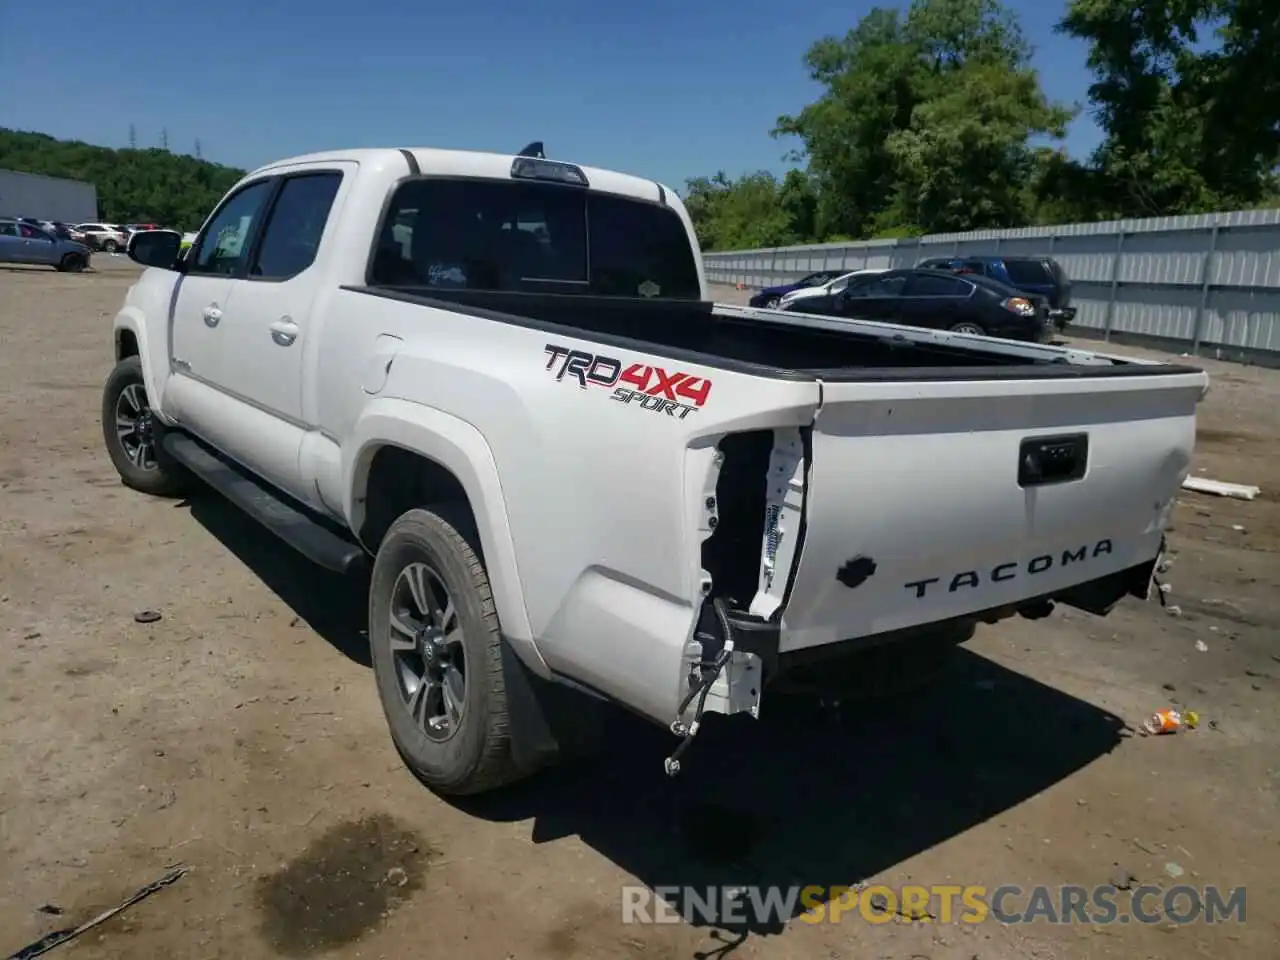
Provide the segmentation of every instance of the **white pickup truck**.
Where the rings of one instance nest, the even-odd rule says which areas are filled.
[[[114,320],[115,363],[103,393],[104,442],[124,483],[143,492],[173,496],[193,477],[214,488],[320,566],[347,572],[372,558],[368,629],[376,683],[394,741],[410,768],[441,793],[471,793],[503,785],[591,741],[597,704],[611,699],[671,730],[677,738],[665,767],[672,773],[704,714],[757,713],[769,687],[806,669],[820,676],[871,648],[967,638],[976,622],[1049,613],[1055,600],[1103,615],[1126,595],[1147,596],[1171,511],[1193,451],[1196,407],[1209,383],[1201,370],[973,336],[711,304],[690,217],[674,192],[646,179],[549,160],[530,147],[514,156],[427,149],[350,150],[286,159],[250,173],[223,198],[184,255],[177,232],[143,232],[130,239],[130,256],[146,267]]]

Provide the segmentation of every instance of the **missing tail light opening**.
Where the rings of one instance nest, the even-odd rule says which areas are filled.
[[[696,733],[703,712],[757,715],[763,690],[777,670],[781,613],[802,536],[803,501],[808,444],[800,428],[746,432],[728,435],[717,445],[719,462],[714,491],[706,491],[707,525],[711,532],[702,543],[701,557],[707,589],[687,650],[687,697],[697,701],[691,716],[687,699],[671,729],[688,740]],[[668,761],[668,772],[679,770],[679,750]]]
[[[803,509],[805,445],[799,428],[743,432],[726,436],[718,446],[723,458],[715,491],[717,526],[702,546],[702,564],[712,580],[711,598],[723,598],[731,607],[769,621],[781,608],[796,555]]]

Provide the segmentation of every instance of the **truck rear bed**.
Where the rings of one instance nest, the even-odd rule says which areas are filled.
[[[680,710],[691,663],[715,655],[715,637],[732,631],[740,653],[760,656],[767,673],[787,657],[808,656],[938,625],[1043,609],[1054,598],[1102,613],[1127,593],[1143,593],[1195,441],[1195,409],[1208,383],[1202,371],[1022,343],[701,303],[553,295],[354,287],[352,293],[433,308],[438,345],[428,356],[403,358],[395,368],[421,401],[450,411],[458,396],[456,370],[472,371],[478,360],[457,344],[485,342],[485,389],[505,392],[502,405],[470,404],[457,410],[485,434],[498,462],[517,449],[521,481],[504,489],[514,542],[544,546],[549,532],[576,531],[558,541],[555,562],[526,564],[520,572],[531,625],[548,668],[665,724]],[[648,376],[659,369],[702,385],[703,395],[685,405],[663,400],[665,372],[635,388],[618,386],[621,371],[632,367]],[[385,303],[351,306],[374,331],[405,319]],[[713,697],[709,709],[732,713],[750,699]],[[580,360],[577,379],[568,376],[571,354]],[[605,376],[586,379],[600,360]]]
[[[353,291],[471,314],[503,323],[534,327],[563,336],[576,336],[623,348],[650,351],[694,363],[758,375],[792,379],[859,380],[1070,378],[1084,376],[1165,375],[1198,370],[1100,356],[1091,352],[875,322],[836,319],[708,302],[418,287],[350,287]]]

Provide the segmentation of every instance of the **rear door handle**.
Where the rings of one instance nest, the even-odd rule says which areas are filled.
[[[222,317],[222,311],[215,302],[205,307],[202,313],[203,318],[207,326],[214,327],[219,323]]]
[[[269,328],[272,339],[278,346],[291,346],[295,341],[299,331],[298,326],[287,316],[270,324]]]

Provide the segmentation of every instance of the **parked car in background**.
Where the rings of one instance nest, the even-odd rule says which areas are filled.
[[[776,308],[780,303],[783,296],[796,290],[804,288],[816,287],[833,280],[844,272],[840,270],[829,270],[812,273],[793,283],[767,287],[759,291],[749,299],[749,305],[755,307]]]
[[[81,242],[76,236],[73,236],[71,225],[60,221],[43,220],[38,223],[39,228],[59,238]]]
[[[876,275],[852,279],[841,293],[797,301],[782,308],[789,311],[884,322],[1047,344],[1053,337],[1047,298],[1025,293],[978,274],[959,274],[945,270],[917,268],[885,271]]]
[[[1024,256],[969,256],[933,258],[920,262],[918,268],[944,269],[963,274],[974,274],[991,278],[1021,291],[1045,297],[1049,303],[1050,315],[1057,329],[1061,330],[1074,320],[1077,310],[1070,305],[1072,285],[1065,271],[1057,261],[1048,257]]]
[[[96,222],[78,224],[74,230],[84,236],[82,242],[94,249],[110,253],[127,249],[128,234],[126,230],[120,226],[115,224]]]
[[[141,223],[139,224],[127,224],[124,229],[131,235],[138,232],[157,230],[161,229],[160,224],[150,223]]]
[[[784,295],[781,299],[779,305],[780,309],[787,309],[791,304],[816,297],[831,296],[842,292],[851,280],[860,277],[878,275],[885,272],[884,268],[867,268],[842,274],[827,282],[815,287],[802,287]]]
[[[63,238],[24,221],[9,219],[0,219],[0,262],[12,264],[27,264],[52,266],[62,272],[78,272],[89,266],[91,251],[85,245]]]

